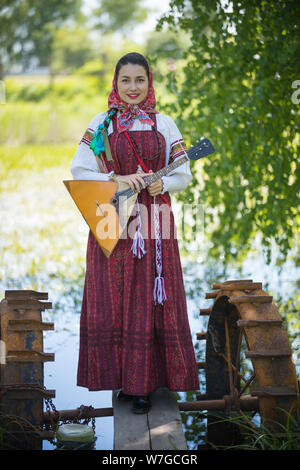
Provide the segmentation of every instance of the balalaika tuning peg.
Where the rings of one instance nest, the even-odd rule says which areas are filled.
[[[196,143],[193,147],[192,146],[188,152],[188,156],[190,160],[197,160],[214,152],[214,149],[211,143],[208,138],[204,138],[198,143]]]

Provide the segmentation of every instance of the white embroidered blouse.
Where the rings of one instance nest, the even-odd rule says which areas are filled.
[[[89,142],[85,133],[74,155],[71,166],[71,172],[74,179],[108,181],[110,173],[105,173],[99,172],[99,168],[93,151],[89,147]],[[166,115],[156,114],[157,130],[164,136],[166,144],[166,164],[167,166],[171,158],[172,161],[185,153],[186,148],[181,134],[172,118]],[[167,192],[174,193],[185,189],[191,180],[192,176],[190,171],[189,160],[175,169],[166,176],[162,177],[163,183],[163,188],[162,193]],[[108,113],[103,112],[93,118],[87,130],[89,133],[93,133],[96,129],[104,120]],[[144,131],[151,130],[151,126],[140,122],[137,118],[130,129],[131,131]],[[111,121],[108,128],[108,135],[113,132],[113,126]]]

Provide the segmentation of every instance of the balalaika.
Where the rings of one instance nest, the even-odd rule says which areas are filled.
[[[87,180],[65,180],[63,182],[107,258],[111,255],[127,224],[128,220],[132,213],[138,194],[138,190],[132,190],[127,183],[122,183]],[[214,149],[209,139],[205,138],[187,151],[185,155],[177,158],[167,166],[156,172],[143,177],[146,187],[169,173],[189,160],[197,160],[206,156],[214,152]]]

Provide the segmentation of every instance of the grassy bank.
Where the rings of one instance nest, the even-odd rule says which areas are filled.
[[[66,145],[30,145],[14,146],[12,145],[0,146],[0,192],[11,190],[21,190],[25,180],[28,181],[32,176],[32,174],[38,174],[46,169],[57,167],[65,168],[69,173],[69,167],[77,145],[64,144]]]

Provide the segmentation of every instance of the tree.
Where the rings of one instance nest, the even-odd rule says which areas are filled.
[[[71,26],[65,26],[58,29],[54,34],[51,53],[51,71],[54,73],[71,73],[77,70],[88,62],[97,58],[97,52],[89,35],[89,31],[86,29],[77,25]]]
[[[27,67],[33,57],[38,59],[40,65],[49,65],[49,63],[54,30],[62,24],[67,19],[78,17],[80,14],[81,0],[12,0],[5,2],[1,0],[0,7],[0,58],[0,80],[4,76],[4,68],[9,66],[12,62],[18,62]]]
[[[95,27],[100,29],[103,32],[123,32],[130,29],[133,26],[138,23],[142,23],[147,17],[147,10],[141,6],[141,0],[99,0],[99,7],[95,8],[93,12],[93,16],[95,19]]]
[[[168,30],[163,32],[154,31],[149,34],[146,41],[145,52],[147,56],[152,56],[156,55],[160,57],[164,57],[168,58],[179,59],[183,57],[186,49],[186,46],[189,41],[189,37],[182,32],[179,34]]]
[[[200,163],[193,167],[193,188],[189,187],[187,198],[205,204],[206,232],[211,234],[212,247],[209,254],[227,259],[242,252],[246,253],[256,234],[260,234],[261,240],[267,254],[267,261],[271,261],[271,247],[274,240],[279,248],[281,260],[285,260],[295,240],[299,203],[299,170],[297,166],[297,156],[300,137],[299,120],[300,58],[300,3],[296,0],[234,0],[226,2],[222,0],[171,0],[170,10],[159,22],[158,29],[167,24],[173,29],[182,29],[190,34],[192,44],[185,53],[186,63],[183,82],[177,81],[177,100],[166,109],[178,114],[178,123],[190,142],[194,143],[197,136],[205,135],[210,138],[216,149],[216,154],[202,161],[202,182],[197,176],[196,170]]]

